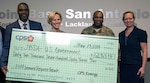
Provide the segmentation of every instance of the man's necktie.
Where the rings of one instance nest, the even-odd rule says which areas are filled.
[[[27,24],[23,24],[25,30],[26,29],[27,29],[26,25],[27,27]]]

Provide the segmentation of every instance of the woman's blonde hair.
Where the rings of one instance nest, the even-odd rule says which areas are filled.
[[[50,12],[48,16],[47,21],[49,24],[51,23],[55,15],[58,14],[60,16],[60,20],[62,20],[62,17],[60,13],[55,11],[51,12]]]

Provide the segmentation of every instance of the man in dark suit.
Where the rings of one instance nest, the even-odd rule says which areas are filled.
[[[18,20],[7,26],[6,25],[5,36],[3,50],[1,60],[1,67],[4,74],[5,74],[6,76],[7,70],[8,72],[7,67],[9,52],[10,45],[12,30],[13,28],[20,29],[36,30],[44,31],[43,30],[43,29],[41,25],[41,23],[29,20],[28,17],[29,19],[29,8],[27,4],[23,2],[21,3],[19,3],[17,9],[18,14],[19,18]],[[11,82],[14,83],[23,83],[21,82]]]
[[[3,44],[4,43],[4,39],[5,29],[4,28],[0,26],[0,56],[1,58]],[[0,83],[5,83],[5,76],[1,69],[0,70]]]

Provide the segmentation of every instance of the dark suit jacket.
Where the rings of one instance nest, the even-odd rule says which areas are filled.
[[[1,36],[2,34],[2,41],[4,45],[4,41],[5,29],[4,28],[0,26]],[[1,54],[0,56],[1,58]]]
[[[12,28],[21,29],[20,24],[19,26],[18,20],[13,23],[7,26],[6,25],[5,35],[3,49],[1,60],[1,67],[6,66],[7,66],[9,53],[10,44],[12,31]],[[43,29],[41,25],[41,23],[29,20],[30,30],[36,30],[43,31]]]
[[[4,73],[0,70],[0,81],[1,83],[5,83],[5,77]],[[2,41],[4,45],[4,39],[5,29],[4,28],[0,26],[0,30],[2,35]],[[1,57],[1,56],[0,55],[0,57]]]
[[[5,30],[4,28],[0,26],[0,30],[2,34],[2,40],[4,44],[4,40]]]

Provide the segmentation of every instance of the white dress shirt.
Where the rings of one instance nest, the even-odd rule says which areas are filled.
[[[22,22],[19,18],[18,22],[22,30],[23,28],[24,30],[24,25],[22,24],[28,24],[26,26],[28,31],[29,29],[30,31],[29,22],[30,21],[24,22]]]

